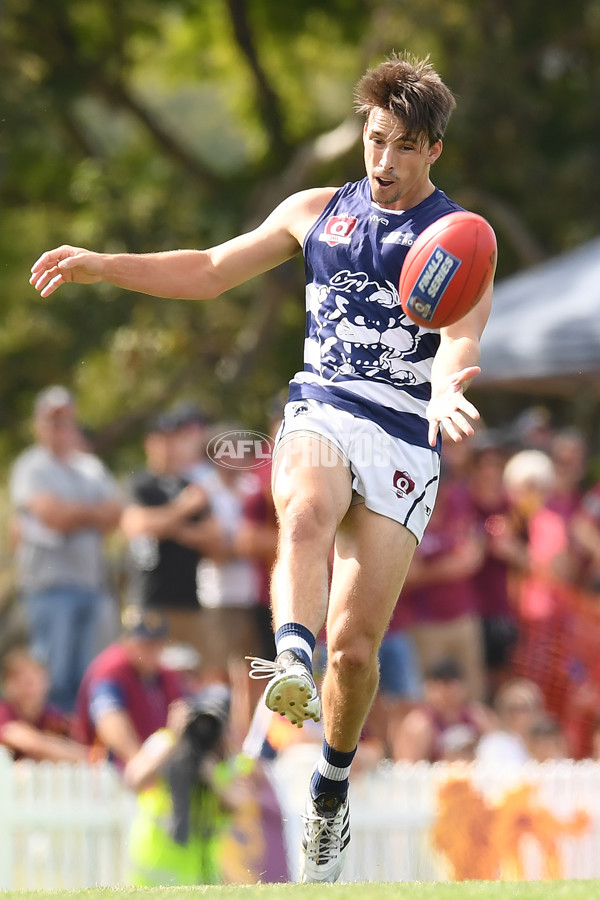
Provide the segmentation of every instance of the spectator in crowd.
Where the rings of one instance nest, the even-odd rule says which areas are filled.
[[[476,436],[472,446],[472,454],[467,486],[468,496],[476,526],[485,543],[482,562],[473,574],[473,582],[477,597],[477,606],[483,626],[484,656],[486,671],[486,701],[491,702],[500,684],[510,676],[511,662],[518,635],[518,615],[511,593],[512,574],[526,568],[528,561],[526,540],[517,533],[503,479],[507,454],[491,434]]]
[[[281,394],[274,397],[269,406],[268,446],[265,440],[262,464],[253,469],[254,478],[244,495],[242,511],[243,523],[239,533],[238,545],[240,554],[249,559],[257,572],[258,580],[258,603],[254,610],[260,639],[254,652],[258,656],[268,659],[275,658],[276,650],[271,613],[270,592],[271,573],[275,560],[278,536],[277,520],[271,487],[272,471],[271,449],[282,421],[285,396]],[[251,679],[250,684],[255,685],[255,681]]]
[[[478,702],[469,702],[468,690],[463,671],[453,658],[438,661],[438,663],[425,672],[424,701],[408,713],[399,728],[395,748],[395,759],[411,762],[424,761],[435,762],[455,752],[457,742],[464,749],[476,743],[480,737],[490,731],[493,725],[493,719],[488,709]],[[456,740],[452,744],[452,734]]]
[[[13,464],[10,483],[11,500],[17,515],[17,547],[18,579],[29,622],[32,651],[48,668],[50,679],[50,700],[66,712],[72,711],[77,690],[86,667],[99,650],[98,637],[112,602],[108,596],[103,545],[105,536],[118,527],[121,510],[120,492],[115,481],[98,458],[79,449],[80,437],[76,423],[74,398],[63,386],[53,386],[41,392],[34,403],[34,427],[37,443],[24,451]]]
[[[68,762],[75,763],[87,760],[88,755],[85,747],[69,738],[70,721],[66,715],[46,701],[50,681],[45,667],[30,654],[26,647],[16,646],[6,652],[0,664],[0,742],[10,750],[16,760],[27,758],[37,761]]]
[[[527,738],[527,745],[529,753],[532,759],[539,763],[559,761],[568,757],[566,737],[557,719],[547,714],[541,714],[531,725]]]
[[[223,684],[212,684],[195,697],[183,716],[181,707],[172,709],[166,727],[154,732],[127,763],[124,772],[124,782],[138,793],[137,811],[132,823],[128,841],[132,883],[142,886],[216,884],[223,882],[223,837],[232,814],[245,801],[247,792],[240,777],[249,769],[252,761],[229,756],[226,735],[229,706],[228,690]]]
[[[578,582],[584,589],[592,594],[600,594],[600,481],[592,486],[583,496],[569,523],[569,532],[579,564]]]
[[[177,424],[177,432],[179,440],[179,452],[183,466],[182,472],[190,482],[200,484],[206,479],[213,476],[213,463],[207,452],[207,446],[213,430],[210,420],[201,407],[191,402],[184,402],[177,405],[170,413],[171,417]]]
[[[552,418],[549,409],[540,405],[526,408],[515,419],[511,428],[511,437],[517,449],[534,449],[549,454],[555,434],[552,424]]]
[[[395,749],[397,735],[406,714],[423,698],[423,679],[420,659],[409,628],[411,621],[411,610],[401,599],[395,608],[387,631],[380,646],[379,657],[380,676],[378,691],[367,721],[367,729],[370,736],[380,741],[386,756],[393,759],[397,755]]]
[[[475,761],[479,735],[476,730],[470,724],[458,724],[445,730],[440,737],[440,761],[444,762],[461,763],[471,763]]]
[[[556,579],[562,577],[568,568],[568,538],[566,524],[560,515],[548,508],[547,502],[555,486],[555,471],[551,458],[544,452],[537,450],[523,450],[512,456],[505,466],[503,479],[518,532],[527,543],[527,557],[526,570],[519,586],[518,600],[521,619],[529,621],[548,621],[559,609],[559,595],[555,586]]]
[[[587,443],[582,433],[577,428],[563,428],[557,432],[551,442],[549,454],[554,467],[554,483],[547,502],[548,508],[559,514],[568,523],[580,505],[583,495],[583,483],[586,473],[588,461],[588,450]]]
[[[261,490],[258,478],[252,469],[244,467],[245,458],[238,458],[228,457],[224,463],[202,468],[199,484],[206,491],[216,519],[233,551],[230,558],[205,557],[201,560],[198,570],[198,593],[203,612],[203,625],[205,629],[205,664],[209,670],[215,672],[215,677],[226,678],[229,664],[256,652],[256,648],[264,644],[258,623],[257,610],[260,604],[261,578],[250,556],[252,552],[244,510],[249,497]],[[236,430],[226,425],[215,425],[212,431],[213,439],[223,432],[231,431],[234,435]],[[270,547],[274,550],[275,538],[274,532],[270,540]]]
[[[485,547],[482,535],[477,531],[474,516],[469,504],[464,484],[442,474],[435,507],[429,525],[415,553],[400,602],[409,605],[412,611],[412,622],[410,630],[415,642],[423,670],[429,669],[442,659],[453,658],[463,669],[470,699],[481,700],[485,692],[482,627],[473,577],[483,563]]]
[[[498,726],[480,739],[476,754],[477,760],[491,765],[519,765],[532,758],[528,743],[532,727],[545,712],[542,692],[536,683],[527,679],[517,678],[506,682],[499,688],[495,700],[494,707],[498,717]]]
[[[255,650],[260,657],[269,658],[274,655],[275,647],[270,608],[270,576],[275,557],[277,542],[277,521],[270,488],[269,472],[270,466],[254,474],[255,478],[248,484],[242,499],[242,523],[238,533],[237,545],[239,554],[250,561],[256,573],[258,584],[257,598],[258,602],[254,609],[256,624],[260,637]]]
[[[239,685],[232,676],[231,687],[215,682],[206,683],[197,653],[190,646],[171,644],[162,653],[163,663],[178,671],[185,688],[187,703],[171,705],[166,728],[152,734],[124,769],[124,782],[138,793],[138,808],[129,838],[133,882],[137,884],[183,884],[233,882],[279,882],[289,880],[281,811],[276,793],[260,759],[251,759],[241,748],[243,737],[238,741]],[[248,679],[245,671],[239,674],[245,688]],[[269,712],[261,703],[259,708]]]
[[[218,679],[227,677],[227,668],[232,660],[241,660],[249,651],[269,657],[274,654],[274,641],[270,616],[269,579],[277,541],[277,528],[270,486],[270,448],[264,447],[264,463],[248,471],[216,466],[207,453],[207,443],[228,427],[216,425],[209,429],[206,417],[199,408],[191,404],[182,404],[171,414],[177,424],[176,437],[182,472],[188,480],[206,490],[217,520],[228,545],[227,552],[208,554],[198,573],[198,595],[203,608],[202,622],[204,638],[203,653],[205,669]],[[252,635],[253,647],[246,647],[248,634]],[[272,416],[272,426],[276,428],[276,419]],[[277,422],[282,418],[279,408]]]
[[[570,753],[577,758],[589,754],[590,724],[598,709],[598,692],[593,653],[586,652],[586,641],[595,628],[595,615],[591,616],[587,626],[581,616],[578,599],[573,589],[574,549],[579,546],[574,539],[580,519],[577,512],[569,519],[549,507],[548,502],[553,493],[556,480],[555,468],[549,456],[539,451],[529,450],[518,453],[508,461],[505,471],[505,480],[528,545],[528,565],[518,584],[519,639],[514,658],[514,673],[534,681],[543,692],[545,708],[560,721],[568,738]],[[580,651],[585,655],[585,660],[577,658]]]
[[[167,644],[168,622],[158,612],[131,607],[125,610],[123,635],[120,639],[105,649],[89,666],[78,694],[73,736],[99,754],[104,754],[121,767],[127,764],[139,750],[143,742],[157,730],[166,727],[170,706],[185,696],[179,675],[162,664],[161,655]]]
[[[186,461],[184,441],[188,438],[182,431],[179,418],[172,414],[164,413],[149,424],[144,442],[146,467],[135,474],[131,482],[129,503],[125,507],[121,520],[121,527],[129,542],[132,571],[129,600],[143,609],[159,611],[168,620],[170,639],[191,643],[202,652],[205,646],[204,631],[197,591],[197,568],[204,554],[217,555],[226,551],[222,532],[211,510],[206,491],[198,485],[190,483],[181,473]]]

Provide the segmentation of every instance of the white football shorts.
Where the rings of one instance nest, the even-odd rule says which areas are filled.
[[[308,399],[289,402],[285,406],[282,423],[275,439],[273,458],[286,443],[295,438],[305,436],[319,439],[301,462],[307,464],[334,465],[340,458],[348,467],[352,478],[353,504],[363,502],[371,510],[399,522],[411,531],[419,543],[431,515],[437,494],[440,466],[440,455],[432,449],[413,445],[391,436],[371,420],[357,417],[346,411],[319,401]]]

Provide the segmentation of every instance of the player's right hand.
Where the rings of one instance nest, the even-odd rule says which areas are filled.
[[[45,252],[32,266],[30,282],[40,293],[42,297],[47,297],[55,291],[59,286],[68,282],[74,282],[84,284],[92,284],[102,280],[101,275],[104,255],[81,248],[64,245],[53,250]]]

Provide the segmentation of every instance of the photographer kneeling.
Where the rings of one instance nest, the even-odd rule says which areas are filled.
[[[139,886],[213,884],[222,883],[221,840],[232,815],[246,799],[238,776],[249,774],[253,762],[241,754],[228,759],[226,735],[230,703],[230,690],[223,684],[211,684],[191,700],[179,701],[171,706],[167,725],[150,736],[124,769],[124,783],[138,793],[138,809],[129,834],[129,851],[132,870],[130,882]]]

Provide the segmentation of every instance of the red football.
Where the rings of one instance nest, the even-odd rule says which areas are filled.
[[[497,249],[495,234],[488,222],[477,214],[466,211],[457,211],[440,218],[422,232],[410,248],[402,267],[399,285],[399,294],[404,313],[414,322],[424,327],[436,329],[457,322],[477,304],[493,277],[496,265]]]

